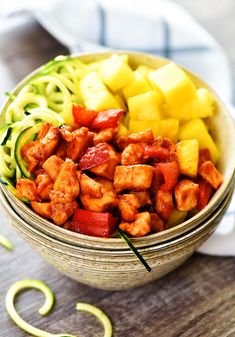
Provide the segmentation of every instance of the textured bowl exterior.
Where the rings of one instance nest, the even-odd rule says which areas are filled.
[[[33,227],[21,218],[10,205],[2,192],[0,195],[1,201],[15,229],[46,261],[64,274],[73,279],[93,287],[106,290],[124,290],[143,285],[158,279],[178,267],[197,250],[200,245],[211,235],[221,220],[231,200],[232,194],[232,189],[220,206],[208,220],[193,230],[167,242],[150,246],[139,250],[153,270],[149,274],[140,262],[136,258],[129,249],[121,250],[110,250],[86,248],[68,244],[48,236]]]

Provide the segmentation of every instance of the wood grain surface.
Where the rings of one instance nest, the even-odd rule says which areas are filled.
[[[55,333],[69,332],[81,337],[87,337],[102,336],[102,328],[95,318],[85,313],[77,313],[75,307],[76,301],[83,301],[97,305],[106,311],[114,323],[114,337],[187,337],[235,337],[235,259],[204,256],[197,253],[177,270],[158,281],[140,288],[123,292],[109,292],[93,289],[66,278],[51,267],[38,256],[29,245],[24,242],[14,231],[1,209],[0,233],[8,235],[15,248],[11,253],[0,247],[0,337],[22,337],[27,335],[16,327],[7,316],[4,303],[6,291],[13,282],[25,278],[34,278],[44,280],[55,291],[56,303],[53,311],[49,316],[42,318],[37,312],[43,300],[42,295],[31,290],[19,296],[17,306],[21,314],[26,320],[39,327]],[[32,22],[0,37],[0,61],[7,65],[15,83],[36,67],[44,63],[57,54],[66,53],[66,49],[45,32],[36,22]],[[218,1],[194,1],[178,0],[177,2],[184,4],[191,13],[197,16],[199,20],[227,49],[229,57],[235,74],[235,49],[233,41],[235,36],[234,19],[234,0]],[[220,27],[222,18],[224,26]],[[3,84],[1,83],[2,90],[5,90]]]

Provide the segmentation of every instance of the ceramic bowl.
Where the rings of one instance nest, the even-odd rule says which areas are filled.
[[[207,238],[213,231],[221,219],[229,202],[233,188],[235,161],[235,138],[234,127],[227,108],[220,99],[206,83],[201,80],[195,75],[184,69],[192,79],[197,87],[209,88],[215,100],[215,115],[207,120],[209,127],[215,141],[221,152],[221,156],[218,167],[223,176],[224,181],[205,208],[195,216],[179,225],[165,231],[140,238],[132,239],[133,243],[141,250],[153,269],[149,275],[131,252],[121,238],[97,238],[71,232],[55,225],[39,216],[18,199],[1,184],[1,189],[3,193],[2,198],[4,204],[8,206],[8,212],[15,227],[25,239],[29,242],[52,264],[67,275],[81,282],[103,289],[121,289],[133,287],[156,279],[177,267],[191,255]],[[125,51],[120,53],[128,54],[130,63],[134,68],[141,64],[157,68],[170,62],[170,60],[142,53]],[[106,53],[86,54],[75,56],[80,60],[87,62],[97,61],[109,56],[111,52]],[[12,93],[16,93],[41,69],[37,69],[18,84]],[[7,99],[1,111],[2,120],[9,102]]]

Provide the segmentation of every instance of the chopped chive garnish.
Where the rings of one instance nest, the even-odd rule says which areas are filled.
[[[151,267],[149,265],[143,257],[139,252],[137,248],[134,246],[125,233],[125,232],[119,229],[119,233],[122,238],[127,244],[131,250],[141,262],[147,270],[149,272],[151,271]]]

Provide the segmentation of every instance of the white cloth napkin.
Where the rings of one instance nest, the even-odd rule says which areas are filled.
[[[24,0],[19,8],[19,0],[17,9],[24,9],[28,9],[49,32],[62,43],[68,47],[71,53],[95,51],[110,48],[110,49],[135,50],[156,54],[169,58],[191,70],[207,82],[220,96],[225,102],[232,102],[232,93],[231,74],[227,58],[222,49],[214,39],[180,6],[168,0],[61,0],[43,0],[36,2]],[[198,250],[204,254],[221,255],[235,255],[235,209],[235,196],[229,210],[218,228],[208,241]],[[8,0],[8,7],[12,10],[11,5],[14,0]],[[230,110],[235,118],[235,111],[231,106]]]

